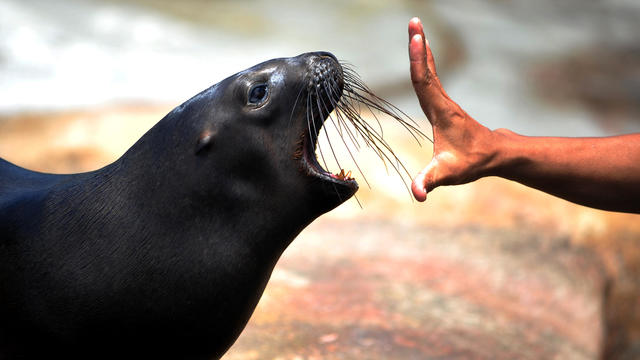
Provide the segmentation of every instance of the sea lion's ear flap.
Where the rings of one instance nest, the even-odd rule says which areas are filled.
[[[211,147],[213,140],[214,133],[210,131],[204,131],[198,139],[196,146],[195,152],[196,156],[206,151]]]

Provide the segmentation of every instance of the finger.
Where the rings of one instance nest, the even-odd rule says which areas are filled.
[[[410,69],[412,82],[417,91],[423,91],[417,87],[424,87],[428,82],[429,75],[428,70],[426,47],[423,32],[422,25],[419,18],[415,17],[410,20],[408,28],[409,30],[409,47]]]
[[[423,91],[426,86],[428,85],[430,76],[427,63],[427,54],[424,45],[423,37],[419,34],[415,34],[410,38],[409,47],[410,68],[411,78],[413,84],[417,91]]]
[[[437,74],[435,62],[428,40],[427,40],[425,36],[425,46],[427,57],[427,63],[429,71],[435,76],[437,77]]]
[[[431,184],[436,170],[437,160],[434,158],[422,171],[417,174],[412,183],[411,188],[414,197],[417,201],[421,202],[425,201],[427,196],[427,192],[432,190],[435,186]]]
[[[431,81],[433,76],[428,70],[424,42],[420,34],[416,34],[410,41],[409,45],[410,67],[410,73],[413,86],[422,110],[426,114],[429,121],[433,124],[435,117],[431,116],[438,108],[442,106],[442,92],[438,85],[440,83]]]
[[[408,30],[409,32],[409,38],[411,39],[414,35],[418,34],[420,35],[424,35],[423,27],[421,21],[418,17],[413,17],[409,22]]]
[[[410,20],[409,25],[409,38],[412,39],[416,35],[420,35],[423,41],[423,45],[425,49],[428,69],[432,74],[437,75],[434,58],[431,50],[430,45],[428,40],[424,34],[423,26],[420,19],[415,17]]]

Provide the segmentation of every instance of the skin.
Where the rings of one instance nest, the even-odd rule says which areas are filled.
[[[422,109],[432,125],[434,144],[433,156],[430,162],[413,180],[412,193],[418,201],[425,201],[428,193],[439,186],[465,184],[487,176],[496,176],[515,181],[575,203],[604,210],[640,213],[640,134],[595,138],[534,137],[520,135],[506,129],[490,130],[474,119],[447,95],[437,75],[434,58],[425,36],[420,19],[414,18],[409,21],[409,50],[411,79]]]

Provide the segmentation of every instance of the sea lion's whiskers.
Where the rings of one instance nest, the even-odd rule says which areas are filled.
[[[339,121],[345,129],[350,141],[353,142],[357,150],[360,150],[361,146],[359,141],[358,141],[357,137],[351,130],[347,123],[347,120],[345,120],[345,115],[340,111],[336,111],[335,114]]]
[[[375,141],[371,135],[373,133],[375,133],[375,130],[370,128],[370,125],[365,121],[361,119],[360,115],[351,109],[340,106],[339,108],[339,112],[344,113],[346,117],[354,127],[364,140],[366,145],[375,149],[377,148]]]
[[[352,142],[356,144],[357,149],[359,149],[359,145],[354,136],[347,125],[340,111],[334,111],[333,113],[335,116],[338,123],[338,126],[335,125],[334,119],[329,113],[329,118],[334,125],[338,130],[342,141],[347,151],[354,163],[359,172],[362,176],[369,189],[371,186],[363,172],[360,167],[342,133],[341,129],[344,123],[344,128]],[[327,91],[331,94],[328,97],[329,100],[334,109],[338,109],[339,103],[340,95],[331,89],[327,90],[327,86],[325,83],[325,91]],[[338,86],[332,78],[332,87],[336,87]],[[325,129],[325,134],[328,134],[326,130]]]
[[[347,130],[351,141],[356,145],[356,149],[360,150],[360,144],[357,139],[357,136],[354,135],[350,128],[347,124],[345,118],[356,127],[353,123],[353,119],[357,119],[359,115],[354,106],[351,102],[350,98],[344,96],[336,103],[335,108],[340,110],[334,111],[334,112],[339,118],[344,125]],[[344,105],[343,102],[347,102],[347,106]]]
[[[359,97],[357,98],[364,101],[378,110],[384,113],[390,112],[394,115],[392,116],[404,126],[409,128],[410,133],[415,137],[414,132],[420,134],[420,137],[425,138],[432,142],[430,138],[423,133],[418,129],[419,124],[404,112],[396,106],[382,98],[381,98],[376,95],[355,75],[350,73],[350,69],[347,70],[346,78],[351,82],[350,86],[365,93],[375,101],[372,101],[354,91],[351,91],[351,95]],[[376,101],[381,103],[383,106],[378,105]],[[410,122],[405,121],[406,117]],[[419,143],[418,139],[415,140]]]
[[[375,151],[382,160],[388,174],[389,171],[387,165],[387,161],[398,175],[403,179],[403,170],[406,175],[410,178],[411,176],[408,170],[401,161],[395,154],[388,143],[377,134],[374,132],[369,134],[374,140],[371,142],[377,151]],[[407,190],[410,194],[410,190],[406,183],[402,182]],[[378,144],[382,145],[383,148],[388,151],[384,151]]]
[[[333,115],[336,119],[341,128],[346,133],[349,140],[352,143],[356,150],[360,151],[361,147],[360,143],[358,139],[358,136],[354,133],[349,125],[351,122],[347,120],[347,115],[341,111],[337,110],[341,107],[339,98],[335,100],[332,100],[332,104],[336,110],[333,113]],[[346,147],[348,147],[347,142],[343,139]]]
[[[347,79],[348,77],[350,86],[355,87],[366,93],[373,98],[387,106],[390,111],[397,115],[398,121],[405,122],[404,118],[408,119],[412,123],[417,127],[419,127],[418,123],[403,111],[393,104],[382,98],[373,93],[370,89],[359,77],[356,72],[352,69],[350,64],[344,64],[347,66],[342,68]],[[419,129],[415,128],[413,129],[419,131]],[[426,139],[428,137],[425,135]]]
[[[339,123],[344,129],[348,136],[350,141],[353,143],[357,150],[360,150],[360,144],[357,138],[353,133],[347,123],[345,119],[347,115],[341,111],[334,111],[334,115],[335,115]],[[340,107],[339,100],[332,100],[332,105],[336,108]]]
[[[422,138],[426,138],[427,140],[432,141],[414,125],[403,120],[401,116],[397,114],[391,117],[395,119],[404,127],[405,127],[416,141],[418,145],[421,145],[418,136]],[[371,103],[369,99],[358,97],[355,101],[360,101],[364,103],[371,108],[373,108],[379,111],[384,112],[378,104]]]
[[[322,90],[326,95],[327,101],[318,95],[316,102],[320,113],[327,109],[329,104],[334,110],[327,117],[334,126],[353,162],[369,187],[371,187],[356,159],[351,148],[352,145],[359,151],[361,147],[360,140],[375,153],[382,162],[387,172],[393,171],[403,178],[411,178],[409,171],[384,138],[384,129],[378,113],[385,114],[396,121],[407,130],[419,145],[421,137],[433,141],[419,129],[417,122],[396,106],[374,94],[351,67],[348,63],[340,62],[342,66],[342,92],[335,78],[325,79]],[[334,147],[325,128],[325,134],[335,160],[341,169]],[[377,126],[374,127],[371,122],[364,119],[363,115],[365,108]],[[409,187],[403,182],[406,189],[410,193]]]
[[[362,108],[361,106],[364,105],[370,110],[365,98],[353,95],[353,90],[347,85],[345,88],[345,92],[338,107],[339,107],[340,111],[346,115],[349,120],[360,121],[360,120],[364,121],[361,116]],[[379,120],[378,120],[376,116],[376,120],[381,128]]]
[[[364,141],[366,146],[371,147],[376,153],[380,150],[375,141],[375,140],[371,134],[371,132],[367,127],[368,124],[363,125],[356,119],[349,119],[352,125],[356,131],[361,136]]]
[[[369,111],[376,121],[380,130],[380,134],[383,135],[384,133],[383,128],[379,120],[373,111],[371,111],[371,108],[375,109],[379,111],[384,112],[384,108],[382,108],[371,102],[366,98],[362,96],[355,92],[353,88],[347,86],[346,91],[346,97],[351,100],[354,100],[356,103],[365,105]]]
[[[318,109],[322,117],[323,111],[323,107],[326,112],[327,117],[331,119],[333,123],[333,121],[329,115],[330,115],[329,111],[324,103],[324,101],[320,96],[316,96],[316,103],[318,107]],[[326,130],[324,132],[328,143],[334,158],[338,167],[342,169],[342,167],[339,162],[332,144],[331,143],[330,139]]]
[[[329,102],[333,109],[336,108],[339,100],[340,94],[336,92],[336,86],[334,83],[333,79],[329,79],[330,85],[325,81],[323,84],[324,89],[328,96],[327,97]],[[341,138],[344,136],[343,132],[343,127],[338,118],[338,123],[336,128]],[[333,124],[335,125],[334,119],[329,115]]]
[[[322,101],[323,106],[324,106],[327,113],[326,116],[329,117],[329,111],[324,104],[324,102],[321,97],[317,90],[315,90],[314,97],[315,97],[318,113],[321,118],[325,117],[324,116],[320,102]],[[337,165],[341,168],[327,132],[325,131],[325,135],[328,143]],[[318,145],[317,147],[320,152],[325,169],[329,169],[328,168],[326,161],[322,153],[321,146],[319,146],[319,138],[316,140]],[[335,184],[333,182],[332,186],[338,198],[342,201],[342,197]],[[313,110],[312,112],[312,123],[313,121]],[[319,133],[317,130],[316,133],[319,137]],[[314,123],[314,129],[315,127],[315,121]]]
[[[312,135],[314,134],[318,134],[315,123],[315,119],[313,114],[312,101],[312,96],[309,91],[307,98],[307,124],[309,129],[310,139],[311,142],[316,141],[316,145],[318,140],[317,135]],[[320,146],[316,146],[321,156],[322,162],[326,170],[327,168],[327,164]],[[311,126],[313,126],[313,133],[311,131]],[[310,119],[308,118],[310,114]]]
[[[386,150],[391,151],[392,152],[391,148],[378,134],[375,129],[370,128],[370,126],[367,122],[362,120],[361,116],[354,110],[355,106],[343,106],[343,104],[339,104],[336,111],[333,113],[338,115],[342,118],[342,113],[349,120],[356,130],[364,139],[367,146],[374,150],[377,156],[382,160],[388,174],[389,170],[387,167],[386,161],[391,161],[390,157],[385,155],[384,150],[376,142],[384,143]],[[362,173],[356,160],[354,158],[354,162],[358,168],[360,173]],[[345,146],[350,153],[350,150],[346,143]],[[394,167],[398,173],[400,171],[394,166]],[[368,181],[365,179],[370,188],[371,187]]]
[[[327,97],[334,111],[328,113],[328,117],[337,130],[344,145],[348,153],[368,187],[371,188],[371,186],[359,165],[346,141],[342,132],[343,127],[345,129],[349,137],[355,145],[358,150],[359,148],[359,144],[340,112],[335,110],[339,107],[341,95],[340,87],[337,83],[334,78],[329,78],[330,83],[323,82],[323,86],[328,95]],[[353,196],[361,209],[364,208],[355,193]],[[338,126],[331,115],[332,113],[335,115]],[[344,173],[341,166],[338,164],[341,169],[340,175]],[[324,130],[328,140],[328,132]],[[338,163],[337,157],[335,162]],[[350,170],[347,174],[351,174]]]
[[[328,169],[328,166],[320,145],[318,135],[319,137],[319,132],[315,124],[315,120],[313,108],[313,99],[315,96],[318,114],[322,119],[323,115],[322,110],[319,105],[319,101],[320,97],[317,90],[313,94],[310,90],[308,93],[307,102],[307,112],[311,114],[311,122],[314,129],[314,134],[318,134],[315,138],[311,137],[311,141],[315,140],[317,145],[316,147],[320,153],[321,158],[325,169]],[[337,164],[338,161],[332,146],[329,138],[327,134],[327,139],[335,160]],[[335,184],[331,183],[338,198],[342,201],[342,197],[339,192]],[[307,119],[309,123],[309,118],[307,115]]]
[[[360,134],[364,134],[363,138],[367,146],[373,150],[376,155],[382,161],[384,166],[387,173],[389,172],[387,166],[384,155],[384,151],[377,143],[375,137],[372,133],[367,127],[362,125],[355,121],[353,124]]]
[[[345,141],[343,132],[342,131],[342,126],[337,119],[338,123],[336,125],[336,120],[331,114],[331,113],[322,99],[322,104],[324,108],[327,112],[327,117],[331,122],[334,126],[338,133],[344,145],[348,150],[348,146]],[[335,94],[329,89],[325,82],[324,86],[325,90],[329,96],[327,97],[334,110],[337,104],[333,97]],[[325,133],[330,144],[327,132],[326,130]],[[336,158],[336,163],[340,166],[337,159]],[[334,155],[335,157],[335,152]]]
[[[362,104],[367,105],[367,103],[359,98],[350,95],[349,93],[350,89],[346,89],[347,93],[344,95],[344,99],[347,103],[343,104],[339,107],[341,111],[345,113],[350,120],[357,121],[359,122],[362,118],[360,114],[363,110],[359,109],[356,112],[352,107],[352,103],[355,102],[359,106]],[[370,111],[374,117],[380,128],[380,133],[383,134],[382,125],[377,117]]]
[[[296,106],[300,97],[300,96],[305,88],[305,86],[306,85],[302,84],[301,85],[293,105],[292,108],[289,119],[288,126],[289,127],[291,126],[293,115],[296,109]]]
[[[389,115],[399,122],[402,126],[406,128],[420,146],[420,142],[418,137],[425,138],[431,141],[428,137],[417,128],[415,122],[411,118],[411,123],[404,120],[403,117],[406,117],[410,119],[405,113],[398,109],[402,115],[392,110],[392,114],[387,113],[385,107],[375,103],[373,101],[354,92],[345,96],[352,97],[354,101],[362,102],[367,106],[381,112]],[[394,106],[388,103],[384,99],[376,98],[381,101],[385,101],[389,106]],[[375,96],[374,93],[370,95]]]
[[[356,138],[345,121],[340,111],[332,111],[338,124],[337,129],[342,139],[344,144],[348,147],[344,139],[343,131],[345,131],[350,139],[355,145],[359,150],[359,144]],[[340,97],[339,86],[334,79],[330,79],[331,84],[327,85],[325,82],[324,86],[326,90],[330,95],[328,98],[334,110],[340,106]],[[333,116],[329,115],[333,124],[335,124]]]
[[[378,151],[379,155],[386,155],[384,150],[388,150],[393,156],[397,160],[399,160],[393,151],[391,147],[382,136],[373,129],[369,123],[358,121],[355,124],[358,129],[362,132],[367,133],[367,138],[370,142],[370,145],[374,146]]]
[[[374,94],[365,86],[360,88],[357,87],[348,89],[346,96],[352,98],[353,101],[360,102],[371,109],[371,108],[375,109],[392,117],[407,129],[417,142],[420,143],[418,137],[427,139],[431,141],[428,136],[423,133],[418,128],[419,125],[405,113],[390,103]],[[371,98],[369,98],[358,93],[356,90],[363,92]],[[409,122],[403,119],[405,118],[409,119]]]

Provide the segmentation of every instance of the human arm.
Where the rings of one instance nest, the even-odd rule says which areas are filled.
[[[635,134],[601,138],[530,137],[519,135],[505,129],[491,130],[478,123],[446,94],[437,75],[433,56],[426,40],[419,19],[415,18],[409,22],[409,47],[411,78],[422,109],[432,124],[434,143],[434,152],[432,160],[414,179],[411,190],[418,201],[424,201],[428,192],[439,186],[462,184],[474,181],[484,176],[498,176],[515,181],[582,205],[608,210],[640,213],[640,134]]]

